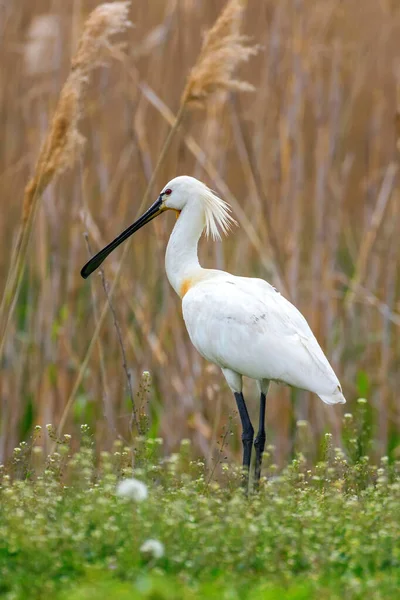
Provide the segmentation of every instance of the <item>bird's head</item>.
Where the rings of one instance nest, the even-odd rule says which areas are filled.
[[[190,202],[195,202],[199,199],[209,190],[205,184],[193,177],[187,176],[178,176],[167,183],[161,192],[159,198],[161,201],[163,210],[167,210],[171,209],[180,212]]]
[[[81,271],[82,278],[86,278],[97,269],[111,252],[131,235],[166,210],[173,210],[180,214],[185,208],[190,211],[189,206],[198,206],[204,213],[204,224],[207,235],[211,235],[215,239],[220,239],[220,232],[227,233],[234,221],[230,214],[231,209],[227,203],[219,197],[203,183],[191,176],[178,176],[170,181],[163,189],[154,203],[145,213],[115,239],[85,264]]]
[[[174,210],[179,213],[187,207],[188,211],[195,206],[201,209],[204,215],[204,224],[207,235],[211,235],[213,239],[220,239],[220,232],[227,234],[232,225],[236,223],[230,214],[231,210],[230,206],[203,183],[195,178],[188,176],[179,176],[170,181],[162,190],[159,197],[162,203],[162,210]]]

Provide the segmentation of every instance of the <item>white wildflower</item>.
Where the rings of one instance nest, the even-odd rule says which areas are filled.
[[[161,558],[164,554],[164,545],[160,541],[153,539],[149,539],[144,542],[140,548],[140,550],[142,553],[152,557],[153,558],[157,559]]]
[[[131,478],[120,481],[117,487],[116,493],[118,497],[130,499],[139,502],[146,500],[148,496],[148,490],[146,485],[142,482],[134,478]]]

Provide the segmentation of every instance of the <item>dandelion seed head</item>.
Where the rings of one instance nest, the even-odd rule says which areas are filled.
[[[140,548],[140,550],[142,553],[157,559],[161,558],[164,555],[165,551],[164,545],[159,541],[155,539],[149,539],[144,542]]]
[[[134,478],[131,478],[120,481],[117,486],[116,493],[118,497],[129,499],[134,501],[139,502],[146,500],[148,496],[148,489],[146,485],[142,482]]]

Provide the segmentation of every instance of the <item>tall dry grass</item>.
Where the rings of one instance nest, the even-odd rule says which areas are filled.
[[[85,109],[85,93],[94,69],[106,61],[112,46],[111,37],[131,26],[127,18],[129,2],[102,3],[91,13],[85,23],[76,53],[72,60],[70,73],[62,89],[48,133],[42,145],[33,174],[25,187],[20,225],[0,308],[0,356],[2,355],[7,334],[7,329],[13,314],[29,242],[29,236],[39,201],[45,190],[54,178],[61,175],[65,170],[72,167],[81,155],[85,140],[77,127]],[[35,69],[35,65],[29,61],[30,69]],[[32,47],[26,49],[29,58]],[[40,55],[35,57],[39,62],[42,57]]]
[[[253,0],[246,10],[243,31],[261,49],[234,77],[255,87],[252,94],[218,93],[200,110],[187,111],[180,134],[174,136],[152,186],[154,194],[171,177],[185,172],[206,180],[231,203],[240,226],[223,244],[202,244],[200,257],[205,265],[266,278],[280,286],[304,312],[340,377],[350,405],[358,395],[368,396],[377,454],[398,446],[399,416],[399,268],[398,150],[395,120],[399,71],[397,51],[400,15],[393,3],[366,0],[361,16],[358,2]],[[97,70],[85,93],[84,113],[80,130],[86,141],[84,157],[45,189],[32,229],[24,274],[4,348],[0,377],[0,455],[4,458],[35,423],[59,423],[80,371],[83,375],[66,418],[66,432],[85,421],[93,425],[98,442],[106,448],[117,433],[127,438],[131,411],[114,323],[108,313],[83,372],[81,368],[106,299],[99,279],[84,284],[78,272],[88,257],[83,232],[88,232],[95,251],[132,221],[140,206],[169,132],[175,124],[187,78],[202,51],[202,32],[212,26],[224,4],[220,1],[148,3],[136,0],[128,17],[136,26],[124,34],[128,58],[113,62],[111,68]],[[218,452],[218,442],[227,429],[239,430],[232,399],[217,369],[205,363],[190,345],[182,320],[179,302],[165,279],[163,262],[165,247],[173,222],[167,215],[138,234],[121,269],[113,303],[122,332],[134,390],[138,390],[143,369],[152,373],[152,392],[149,407],[152,431],[163,436],[170,450],[184,437],[190,437],[210,461]],[[8,3],[0,14],[2,35],[0,109],[2,117],[0,255],[1,280],[5,283],[20,221],[24,184],[32,174],[85,21],[97,3],[87,0],[55,5],[49,1]],[[276,445],[277,460],[283,461],[294,446],[294,421],[309,419],[316,441],[328,428],[340,444],[339,409],[328,408],[309,395],[273,385],[269,398],[267,416],[269,442]],[[105,275],[111,283],[118,271],[122,250],[105,263]],[[257,415],[256,391],[250,384],[246,390],[252,414]],[[232,443],[223,452],[237,451],[239,444]]]

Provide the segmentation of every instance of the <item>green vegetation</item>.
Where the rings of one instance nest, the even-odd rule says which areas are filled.
[[[10,465],[1,469],[0,503],[0,588],[2,597],[11,599],[37,599],[51,595],[56,599],[132,598],[167,599],[184,598],[294,598],[396,598],[400,582],[400,464],[383,458],[379,466],[372,465],[368,457],[357,455],[360,443],[359,437],[348,435],[346,455],[332,445],[330,434],[326,436],[322,460],[311,469],[301,451],[282,472],[272,462],[272,447],[265,455],[265,479],[259,492],[246,498],[240,486],[241,471],[224,464],[220,465],[218,481],[212,480],[202,461],[193,460],[190,442],[183,440],[179,453],[163,458],[161,439],[140,438],[132,449],[116,441],[112,452],[102,452],[98,458],[89,429],[83,425],[80,448],[72,452],[70,436],[58,440],[56,451],[46,457],[37,441],[17,447]],[[141,483],[125,481],[133,477]]]

